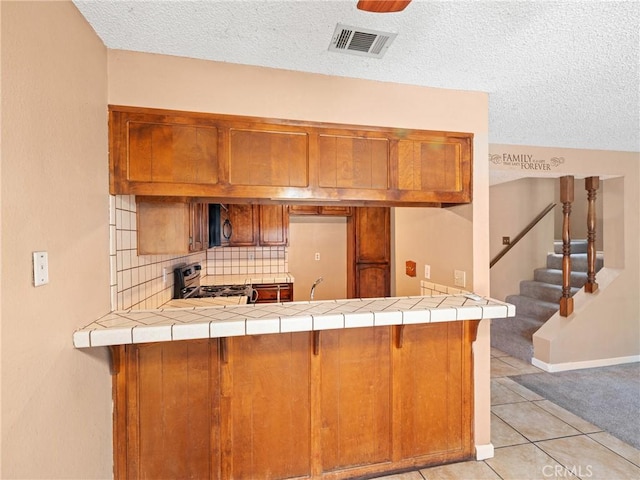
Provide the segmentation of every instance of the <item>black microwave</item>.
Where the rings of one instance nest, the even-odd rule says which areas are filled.
[[[208,248],[218,247],[227,244],[232,234],[232,226],[229,220],[227,209],[222,204],[216,203],[218,204],[209,204],[208,213],[208,229],[209,237]]]

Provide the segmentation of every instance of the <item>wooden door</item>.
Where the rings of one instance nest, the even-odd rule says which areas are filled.
[[[220,478],[219,424],[219,385],[217,340],[204,339],[179,342],[168,342],[127,345],[126,350],[125,375],[118,376],[127,383],[117,390],[116,399],[125,398],[126,418],[121,413],[115,417],[125,420],[117,423],[116,434],[118,449],[116,455],[116,477],[134,479],[186,478],[215,479]],[[116,413],[123,404],[117,400]]]
[[[288,245],[289,220],[289,211],[285,205],[259,205],[259,244],[262,246],[284,246]]]
[[[310,358],[309,333],[243,336],[228,339],[228,362],[223,364],[222,406],[223,472],[223,478],[244,479],[274,479],[309,476],[311,471]]]
[[[233,247],[248,246],[258,246],[258,211],[250,204],[230,204],[228,207],[228,214],[232,229],[232,233],[229,242],[229,246]]]
[[[391,461],[391,372],[390,329],[386,327],[321,331],[320,350],[321,365],[320,369],[321,415],[322,428],[321,439],[321,456],[322,472],[328,472],[348,467],[386,462]]]
[[[397,446],[397,454],[403,459],[439,456],[443,459],[450,458],[462,459],[473,454],[472,423],[473,398],[470,327],[474,322],[447,322],[404,326],[402,347],[396,350],[396,361],[394,371],[394,387],[395,397],[394,412]]]

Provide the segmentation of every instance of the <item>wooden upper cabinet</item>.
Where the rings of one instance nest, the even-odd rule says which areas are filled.
[[[308,187],[308,135],[303,132],[257,130],[244,130],[231,128],[230,133],[228,165],[229,173],[229,181],[230,185],[255,186],[292,187]]]
[[[349,206],[376,205],[412,205],[435,206],[443,204],[468,203],[472,200],[472,154],[473,134],[383,127],[334,124],[117,106],[110,106],[110,193],[117,194],[194,197],[225,200],[236,204],[250,200],[256,203],[310,201],[319,203],[342,202]]]
[[[121,194],[135,186],[167,184],[173,187],[165,187],[162,193],[166,195],[180,195],[176,190],[182,184],[217,184],[219,179],[218,148],[218,128],[214,125],[204,125],[201,120],[182,116],[125,113],[112,111],[110,120],[111,142],[111,188]],[[153,189],[143,187],[143,191],[130,193],[156,193]]]
[[[401,140],[397,142],[397,162],[398,190],[416,195],[423,195],[428,194],[445,203],[459,201],[461,198],[471,200],[471,146],[469,138],[453,137],[445,136],[414,140]]]
[[[338,188],[387,190],[389,186],[389,140],[385,138],[370,138],[330,135],[320,134],[318,141],[319,186],[323,188]]]
[[[282,205],[259,205],[259,244],[262,246],[288,246],[289,217],[288,209]]]
[[[232,232],[229,241],[229,246],[233,247],[252,246],[257,246],[258,242],[258,212],[253,205],[247,204],[230,204],[228,207],[228,215],[232,228]]]

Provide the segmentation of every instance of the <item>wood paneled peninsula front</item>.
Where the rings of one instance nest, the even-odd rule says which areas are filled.
[[[114,450],[115,478],[282,479],[294,478],[339,479],[376,475],[441,463],[473,458],[473,383],[472,346],[480,319],[514,316],[515,307],[496,300],[463,295],[362,299],[144,311],[113,312],[73,334],[76,348],[108,346],[112,354],[114,405]]]

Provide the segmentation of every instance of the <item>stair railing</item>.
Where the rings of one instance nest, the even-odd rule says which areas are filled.
[[[526,226],[510,243],[491,260],[490,264],[490,268],[494,266],[499,260],[523,238],[526,234],[554,208],[556,207],[556,203],[551,203]]]
[[[563,206],[562,245],[562,251],[563,255],[562,262],[562,295],[560,299],[559,307],[560,315],[566,318],[573,313],[573,299],[571,296],[571,286],[570,282],[571,272],[571,246],[570,223],[571,206],[574,199],[574,176],[564,176],[560,178],[560,199]]]
[[[585,188],[587,191],[588,206],[587,223],[587,282],[585,285],[585,292],[590,293],[595,293],[598,289],[598,285],[596,282],[596,249],[595,245],[596,235],[596,210],[595,206],[596,196],[596,192],[599,187],[599,177],[594,176],[585,178]]]

